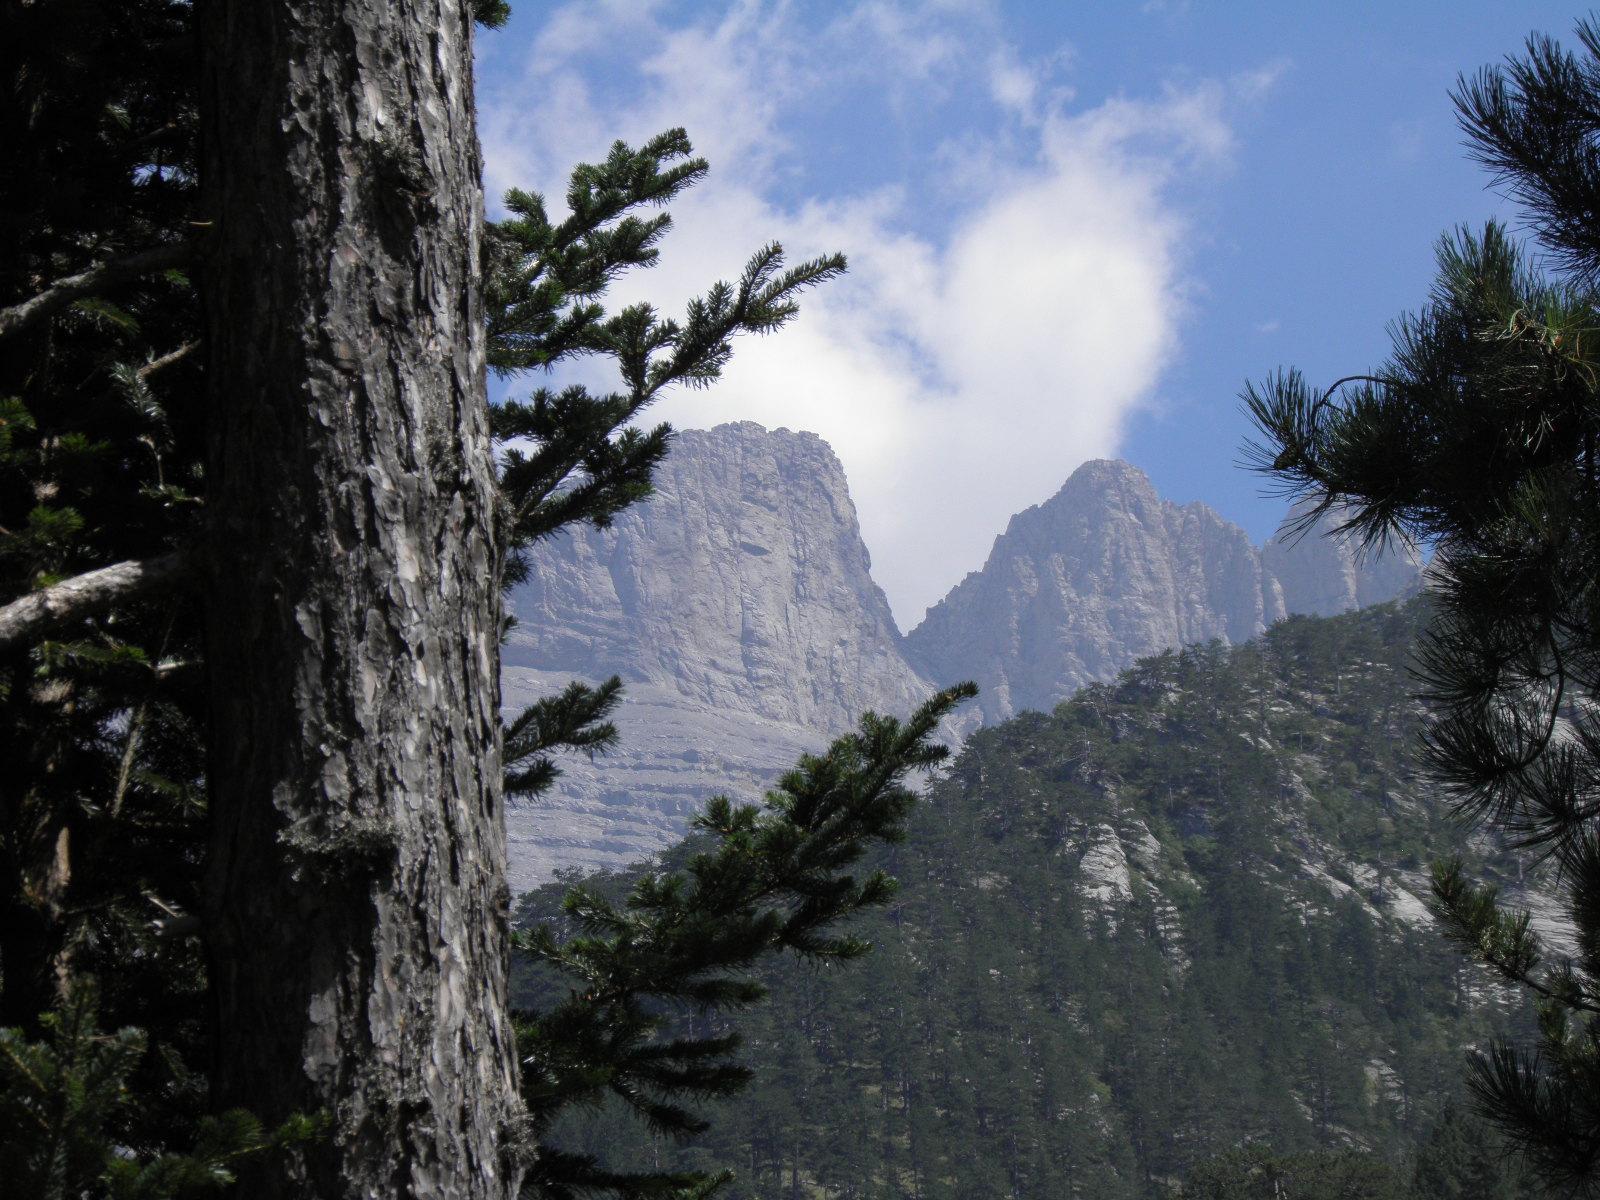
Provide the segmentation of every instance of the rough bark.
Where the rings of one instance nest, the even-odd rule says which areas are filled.
[[[483,211],[472,100],[472,24],[465,0],[211,0],[202,13],[205,210],[214,238],[204,273],[205,345],[216,422],[209,454],[213,537],[207,637],[214,710],[211,779],[215,829],[207,929],[217,1006],[216,1104],[244,1106],[270,1122],[294,1111],[328,1111],[333,1135],[289,1160],[244,1172],[241,1197],[510,1198],[517,1188],[514,1042],[507,1015],[505,850],[498,747],[498,595],[478,261]]]
[[[91,571],[21,597],[0,608],[0,653],[33,641],[76,620],[102,613],[118,605],[141,599],[181,585],[189,564],[184,554],[175,551],[146,560],[132,560]]]

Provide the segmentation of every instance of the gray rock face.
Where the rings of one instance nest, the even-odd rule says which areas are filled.
[[[1047,710],[1089,682],[1112,678],[1139,658],[1185,644],[1217,638],[1232,643],[1246,641],[1289,612],[1331,614],[1393,598],[1415,587],[1421,570],[1415,556],[1390,555],[1364,561],[1319,528],[1294,542],[1274,540],[1263,553],[1253,546],[1245,533],[1202,504],[1179,505],[1160,499],[1144,474],[1125,462],[1098,460],[1083,464],[1053,498],[1016,516],[998,539],[983,569],[967,576],[906,639],[913,661],[934,681],[977,680],[985,722],[1001,720],[1028,709]]]
[[[1263,569],[1279,583],[1287,613],[1329,616],[1414,593],[1420,585],[1422,565],[1416,550],[1406,544],[1381,554],[1363,553],[1357,541],[1334,532],[1339,521],[1332,513],[1300,537],[1283,532],[1268,541],[1261,553]]]
[[[514,806],[509,816],[513,887],[525,891],[561,868],[617,867],[676,842],[711,794],[753,799],[803,751],[819,749],[868,709],[903,715],[941,684],[975,678],[984,691],[950,738],[1029,708],[1048,708],[1089,682],[1109,679],[1141,657],[1209,638],[1244,642],[1289,611],[1334,612],[1392,597],[1416,584],[1416,561],[1362,563],[1317,534],[1257,551],[1245,533],[1202,504],[1174,505],[1159,498],[1144,474],[1123,462],[1096,461],[1081,466],[1055,497],[1014,517],[984,567],[952,590],[908,639],[901,637],[871,571],[841,465],[818,436],[742,423],[680,433],[650,500],[624,512],[611,529],[566,531],[536,550],[530,580],[510,600],[518,622],[505,649],[503,683],[508,712],[577,678],[595,682],[620,674],[626,685],[618,750],[598,760],[569,759],[553,793],[537,805]]]
[[[693,813],[717,791],[752,799],[782,769],[851,727],[864,709],[903,715],[934,690],[908,663],[886,599],[872,578],[842,468],[819,436],[741,423],[679,434],[649,501],[624,512],[609,530],[566,531],[536,551],[530,580],[510,600],[518,620],[505,651],[504,690],[510,710],[573,679],[624,678],[627,696],[619,717],[621,747],[596,763],[569,762],[552,798],[510,813],[514,886],[525,889],[563,866],[615,866],[638,859],[681,838]]]

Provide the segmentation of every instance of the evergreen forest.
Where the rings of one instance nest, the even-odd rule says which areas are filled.
[[[1158,1197],[1188,1184],[1195,1196],[1249,1197],[1273,1178],[1324,1181],[1330,1196],[1409,1196],[1421,1163],[1417,1196],[1518,1195],[1496,1143],[1462,1131],[1463,1050],[1493,1033],[1527,1030],[1527,1004],[1442,939],[1420,902],[1432,857],[1459,852],[1480,876],[1536,901],[1531,857],[1474,837],[1410,776],[1407,758],[1423,716],[1406,663],[1426,608],[1418,601],[1329,619],[1295,617],[1236,649],[1215,643],[1161,655],[1058,706],[979,732],[914,812],[906,841],[879,854],[903,886],[887,907],[861,918],[856,931],[875,945],[868,964],[781,963],[761,975],[772,1000],[738,1019],[755,1081],[742,1097],[710,1109],[711,1131],[687,1145],[656,1136],[619,1105],[568,1118],[554,1140],[603,1159],[738,1170],[730,1195],[816,1197]],[[522,898],[519,920],[561,922],[559,884]],[[521,1003],[539,1005],[557,985],[526,963],[516,979]],[[678,1019],[701,1037],[727,1031],[691,1012]],[[625,876],[589,884],[623,891]]]
[[[1253,642],[1172,649],[1061,703],[943,745],[974,684],[947,678],[893,713],[865,712],[755,796],[712,797],[662,859],[512,897],[506,807],[546,797],[574,752],[602,755],[620,739],[622,677],[565,683],[516,712],[503,709],[500,657],[536,544],[574,526],[600,528],[651,494],[674,433],[650,411],[665,394],[715,384],[740,344],[790,326],[811,291],[845,274],[843,253],[752,240],[738,269],[706,273],[672,315],[614,282],[656,264],[677,203],[710,172],[680,127],[599,148],[555,184],[485,200],[476,39],[513,19],[506,0],[15,0],[0,9],[0,120],[12,166],[0,181],[0,1200],[579,1200],[1080,1198],[1084,1200],[1496,1200],[1600,1190],[1600,355],[1600,21],[1579,22],[1575,53],[1544,37],[1458,85],[1453,101],[1470,150],[1530,221],[1527,247],[1498,223],[1442,239],[1432,299],[1392,327],[1392,361],[1321,390],[1287,367],[1243,392],[1247,462],[1298,501],[1306,528],[1330,512],[1370,548],[1398,537],[1433,554],[1423,597],[1331,618],[1290,617]]]

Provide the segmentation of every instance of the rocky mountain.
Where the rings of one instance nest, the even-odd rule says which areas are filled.
[[[1382,553],[1363,553],[1357,541],[1334,532],[1336,520],[1326,519],[1301,535],[1282,533],[1268,541],[1261,551],[1262,571],[1277,587],[1286,613],[1330,616],[1412,594],[1420,588],[1422,565],[1414,549],[1399,546]]]
[[[970,678],[980,683],[983,718],[990,723],[1027,710],[1047,711],[1088,683],[1112,678],[1142,656],[1215,638],[1238,645],[1290,613],[1331,615],[1410,593],[1420,580],[1420,561],[1403,551],[1365,558],[1324,524],[1297,538],[1275,538],[1259,551],[1242,531],[1199,502],[1180,506],[1158,496],[1145,474],[1123,461],[1095,460],[1081,465],[1054,497],[1013,517],[981,570],[967,575],[906,639],[912,659],[929,677],[941,682]]]
[[[556,689],[575,677],[595,682],[619,674],[626,684],[618,750],[599,761],[569,763],[552,799],[510,814],[514,888],[526,888],[564,866],[592,867],[633,861],[676,841],[707,797],[720,791],[751,796],[798,757],[850,728],[864,709],[904,714],[934,690],[908,663],[886,599],[874,581],[842,468],[828,445],[814,434],[765,429],[749,422],[679,433],[650,500],[623,513],[610,529],[566,532],[536,550],[530,580],[510,598],[517,621],[505,650],[504,693],[508,709]]]
[[[844,473],[829,447],[816,435],[744,423],[679,433],[650,500],[623,513],[609,530],[566,531],[535,550],[531,578],[510,600],[518,621],[505,652],[504,692],[508,710],[579,678],[594,682],[619,674],[626,683],[619,749],[598,761],[572,761],[550,799],[511,812],[513,885],[521,891],[562,867],[619,866],[672,844],[707,798],[720,790],[751,797],[799,755],[846,731],[865,708],[903,714],[938,685],[974,678],[984,688],[978,704],[951,736],[1028,709],[1046,710],[1088,682],[1108,679],[1141,656],[1215,637],[1236,645],[1292,611],[1331,613],[1399,595],[1417,582],[1414,558],[1360,562],[1341,546],[1316,534],[1256,550],[1245,533],[1202,504],[1178,506],[1159,498],[1143,473],[1125,463],[1098,461],[1080,467],[1055,497],[1014,517],[982,570],[967,577],[904,639],[871,572]]]
[[[893,902],[853,926],[875,949],[860,964],[777,963],[760,973],[771,1000],[734,1018],[756,1078],[750,1091],[709,1111],[710,1134],[676,1149],[617,1107],[575,1119],[562,1134],[566,1147],[612,1162],[738,1171],[727,1196],[1102,1198],[1106,1200],[1168,1200],[1199,1164],[1242,1143],[1282,1154],[1366,1150],[1401,1172],[1463,1090],[1463,1051],[1500,1029],[1525,1038],[1533,1017],[1525,998],[1468,961],[1441,936],[1426,905],[1428,862],[1455,854],[1562,944],[1565,934],[1532,857],[1467,833],[1408,768],[1422,715],[1404,664],[1425,615],[1418,604],[1380,607],[1336,618],[1290,618],[1245,646],[1202,645],[1145,659],[1111,683],[1089,686],[1050,713],[1032,712],[973,734],[948,776],[930,787],[903,841],[876,856],[902,883]],[[560,898],[554,887],[523,900],[521,921],[549,920]],[[523,974],[524,999],[539,1004],[537,981]]]

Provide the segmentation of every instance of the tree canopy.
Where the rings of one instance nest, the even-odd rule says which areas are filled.
[[[1249,448],[1253,463],[1291,494],[1309,501],[1308,518],[1341,505],[1348,527],[1371,544],[1406,536],[1432,546],[1434,616],[1419,653],[1418,676],[1436,715],[1423,736],[1422,766],[1459,812],[1555,860],[1577,953],[1553,954],[1526,914],[1504,911],[1493,888],[1474,886],[1457,861],[1435,867],[1435,908],[1453,939],[1540,1000],[1541,1030],[1536,1046],[1499,1041],[1472,1059],[1470,1082],[1479,1111],[1512,1138],[1551,1183],[1591,1193],[1600,1187],[1600,711],[1600,490],[1595,453],[1600,426],[1600,224],[1600,25],[1580,22],[1576,54],[1546,37],[1531,38],[1521,56],[1460,81],[1454,100],[1470,151],[1527,212],[1536,240],[1524,247],[1501,225],[1449,234],[1439,242],[1437,278],[1427,306],[1395,322],[1391,357],[1372,372],[1315,388],[1297,372],[1282,372],[1245,389],[1244,403],[1263,437]]]
[[[195,7],[176,0],[7,7],[0,28],[9,81],[0,112],[13,154],[0,202],[0,731],[8,776],[0,801],[0,1057],[10,1119],[0,1134],[0,1162],[41,1194],[173,1195],[226,1186],[265,1154],[297,1153],[313,1140],[341,1137],[331,1112],[299,1112],[269,1129],[242,1109],[214,1112],[210,958],[217,952],[204,889],[212,812],[205,730],[212,725],[201,614],[213,484],[204,449],[216,431],[205,329],[217,302],[193,271],[213,253],[199,134],[214,96],[199,86]],[[967,691],[954,688],[902,723],[876,717],[786,778],[763,807],[718,802],[705,820],[722,847],[686,876],[665,875],[620,908],[578,896],[583,938],[531,937],[527,949],[574,977],[573,995],[553,1012],[519,1014],[526,1101],[538,1119],[506,1128],[511,1158],[536,1160],[539,1123],[598,1087],[708,1091],[738,1083],[725,1037],[700,1045],[659,1043],[648,1007],[662,997],[727,1008],[756,998],[727,975],[771,949],[842,958],[860,951],[835,922],[888,894],[886,878],[850,872],[867,842],[895,837],[908,802],[903,775],[938,760],[934,725]],[[798,294],[845,269],[838,254],[789,267],[779,246],[758,247],[738,280],[714,284],[677,319],[641,303],[608,313],[603,294],[621,271],[651,265],[671,220],[661,208],[706,173],[681,129],[575,168],[559,220],[531,192],[511,192],[503,220],[488,224],[481,288],[488,367],[506,376],[545,371],[578,354],[612,359],[622,380],[616,392],[540,387],[495,409],[497,588],[513,585],[526,568],[519,550],[577,521],[601,524],[647,494],[671,430],[636,423],[663,387],[713,383],[742,333],[771,333],[796,315]],[[558,777],[557,753],[606,747],[620,684],[575,685],[508,719],[502,733],[506,792],[533,801]],[[374,237],[437,218],[405,146],[374,148],[373,170],[398,188],[375,216]],[[554,1159],[527,1184],[534,1195],[564,1186],[705,1190],[715,1176],[602,1178]],[[365,862],[384,852],[363,827],[335,837],[338,861]],[[505,4],[479,2],[462,8],[490,26],[505,19]],[[656,1120],[680,1110],[644,1103]]]

